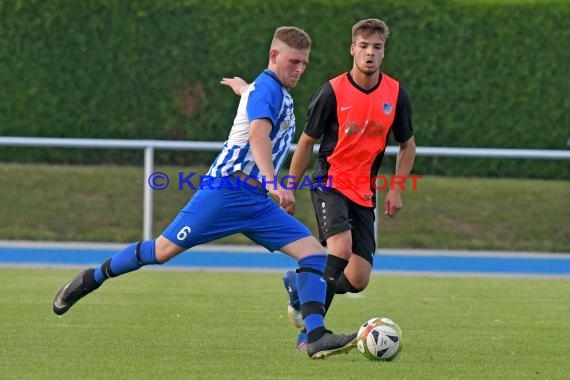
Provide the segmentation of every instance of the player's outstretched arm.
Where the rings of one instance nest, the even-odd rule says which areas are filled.
[[[222,84],[227,86],[231,88],[236,95],[241,96],[245,91],[249,85],[246,81],[239,77],[235,77],[231,78],[224,78],[219,82]]]

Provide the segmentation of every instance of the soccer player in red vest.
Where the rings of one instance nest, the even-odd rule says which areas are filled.
[[[320,148],[312,176],[316,189],[310,192],[317,217],[320,241],[329,248],[325,272],[327,284],[326,311],[330,307],[334,294],[357,293],[365,289],[369,282],[376,248],[374,228],[376,200],[374,186],[371,181],[377,174],[384,154],[390,130],[399,146],[395,174],[400,179],[410,175],[415,157],[415,145],[412,126],[412,108],[408,93],[398,82],[380,70],[390,29],[383,21],[376,19],[366,19],[358,22],[353,26],[350,53],[353,57],[353,66],[350,72],[342,74],[325,83],[320,87],[309,106],[307,122],[292,159],[289,175],[299,183],[310,162],[314,144],[320,139]],[[289,297],[289,315],[297,327],[303,326],[297,292],[297,273],[289,270],[283,278]],[[402,207],[401,189],[395,186],[388,191],[384,201],[384,214],[393,218]],[[302,329],[298,341],[298,348],[305,348],[306,336]]]

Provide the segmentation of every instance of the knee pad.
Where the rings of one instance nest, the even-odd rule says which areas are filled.
[[[355,288],[346,277],[343,272],[339,278],[336,284],[336,294],[344,294],[348,292],[351,293],[358,293],[365,289],[361,289]]]

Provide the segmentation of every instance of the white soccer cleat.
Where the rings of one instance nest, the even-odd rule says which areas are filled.
[[[288,305],[287,309],[289,318],[295,327],[299,328],[303,328],[304,327],[304,323],[301,312],[289,304]]]
[[[287,313],[291,321],[295,327],[300,328],[304,327],[304,323],[302,315],[300,309],[300,302],[298,293],[297,288],[297,275],[295,271],[287,271],[282,278],[284,286],[288,296],[288,304]]]

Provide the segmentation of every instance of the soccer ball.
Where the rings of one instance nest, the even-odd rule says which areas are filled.
[[[365,357],[371,360],[376,360],[389,361],[395,359],[398,355],[402,348],[402,332],[399,326],[392,320],[386,317],[376,317],[365,322],[359,329],[357,339],[357,348]]]

